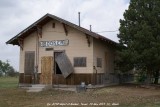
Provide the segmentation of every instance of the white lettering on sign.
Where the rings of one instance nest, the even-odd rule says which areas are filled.
[[[69,45],[69,40],[67,39],[65,40],[60,40],[46,41],[40,41],[39,43],[40,47],[46,47],[59,46],[64,46]]]

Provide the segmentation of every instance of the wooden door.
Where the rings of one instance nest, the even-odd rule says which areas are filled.
[[[43,84],[52,84],[52,78],[53,64],[53,57],[51,56],[44,56],[46,57],[42,57],[41,60],[41,72],[40,83]]]

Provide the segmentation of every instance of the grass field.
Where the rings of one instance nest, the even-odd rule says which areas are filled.
[[[18,77],[0,77],[0,88],[16,88],[18,85]]]
[[[53,106],[53,105],[64,104],[70,104],[68,107],[78,107],[82,106],[83,107],[87,107],[91,104],[92,106],[89,107],[100,107],[95,104],[101,104],[101,106],[102,107],[160,107],[160,89],[153,89],[155,88],[148,89],[139,87],[134,85],[126,86],[125,85],[108,87],[99,89],[92,90],[85,92],[81,93],[77,93],[68,91],[55,90],[53,89],[48,91],[44,91],[39,93],[27,93],[26,90],[17,87],[18,83],[18,78],[12,78],[9,77],[5,78],[0,78],[0,107],[62,107],[62,105],[57,106]],[[71,104],[78,104],[80,106],[71,106]],[[108,106],[111,105],[113,104],[116,106]],[[119,104],[119,106],[115,105]],[[92,104],[96,105],[94,106]]]

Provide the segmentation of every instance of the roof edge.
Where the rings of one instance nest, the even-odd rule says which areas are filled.
[[[99,39],[110,42],[112,45],[112,43],[116,45],[118,45],[118,43],[114,41],[99,34],[94,32],[90,31],[89,30],[75,24],[63,19],[51,14],[48,13],[46,14],[32,24],[23,30],[15,36],[6,42],[6,44],[9,44],[18,45],[16,44],[11,43],[16,40],[17,38],[18,40],[18,36],[19,37],[32,28],[32,27],[37,26],[37,24],[46,18],[49,17],[58,21],[60,21],[60,22],[72,27],[84,33],[93,37],[97,39]]]

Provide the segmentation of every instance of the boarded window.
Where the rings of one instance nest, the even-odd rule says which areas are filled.
[[[31,75],[34,71],[34,67],[35,53],[33,52],[25,52],[25,74],[27,75]]]
[[[74,67],[86,67],[86,57],[75,57],[74,60]]]
[[[55,56],[55,60],[58,65],[60,70],[61,70],[62,74],[65,78],[69,76],[73,71],[74,73],[74,70],[70,61],[66,54],[64,53],[65,52],[61,53],[57,56]]]
[[[102,67],[102,58],[97,58],[97,67]]]

